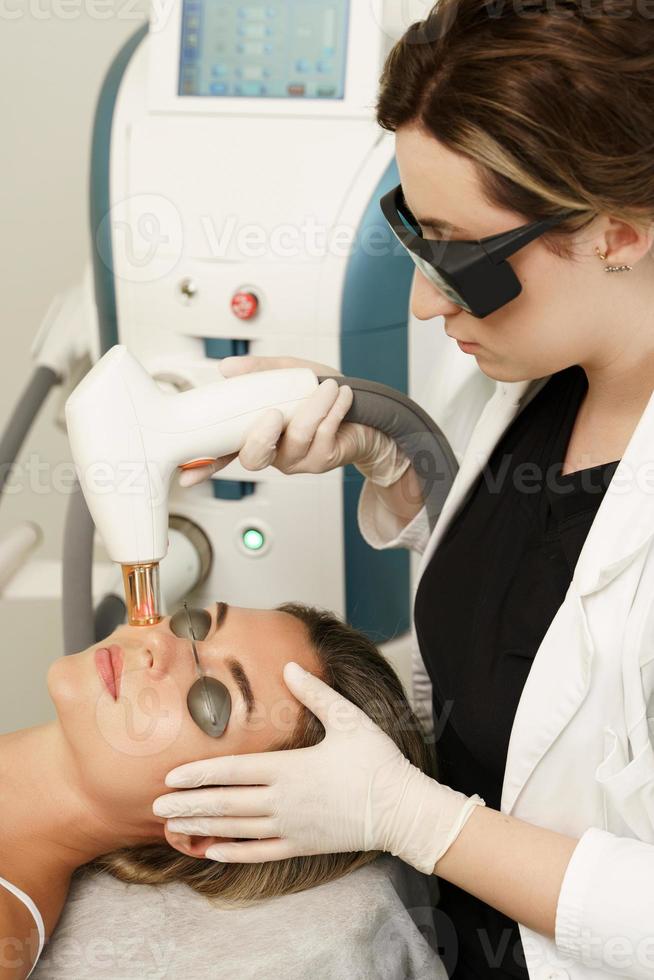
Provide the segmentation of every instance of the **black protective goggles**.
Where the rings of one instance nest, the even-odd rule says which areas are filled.
[[[451,301],[478,318],[484,318],[521,294],[522,286],[507,258],[551,228],[577,212],[570,210],[562,212],[559,216],[530,223],[509,231],[474,241],[423,239],[419,224],[407,206],[400,183],[380,199],[380,207],[394,234],[407,251],[421,273]]]
[[[216,678],[206,675],[200,664],[196,643],[205,640],[211,628],[212,618],[207,610],[200,608],[189,608],[184,601],[183,607],[171,616],[169,627],[172,633],[177,637],[189,640],[196,667],[197,679],[189,691],[187,698],[187,705],[192,718],[201,730],[211,737],[220,737],[227,726],[232,710],[231,696],[228,688]]]

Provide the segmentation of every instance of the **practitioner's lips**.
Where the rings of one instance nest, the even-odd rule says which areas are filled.
[[[117,700],[120,690],[120,683],[123,666],[124,657],[122,649],[113,643],[109,648],[100,648],[95,651],[95,661],[97,670],[107,689],[114,699]]]

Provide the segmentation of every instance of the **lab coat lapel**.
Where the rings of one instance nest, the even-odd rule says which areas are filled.
[[[628,565],[635,555],[654,533],[654,394],[652,394],[630,440],[602,501],[580,554],[573,577],[573,584],[580,595],[588,595],[605,586]]]
[[[581,706],[590,686],[594,646],[588,619],[589,596],[605,587],[640,556],[642,562],[645,547],[654,533],[654,398],[653,394],[632,436],[603,498],[579,556],[570,587],[539,647],[522,692],[511,733],[505,770],[501,806],[502,812],[511,812],[520,793],[540,760]],[[616,655],[636,656],[636,651],[616,651]],[[623,634],[627,627],[626,623],[620,628]]]
[[[555,615],[537,651],[521,695],[511,731],[502,789],[501,810],[510,814],[520,792],[543,756],[580,707],[589,688],[594,649],[582,598],[570,587],[568,594]]]
[[[606,586],[635,559],[654,534],[654,393],[634,432],[598,510],[579,557],[567,596],[553,619],[536,655],[523,690],[512,729],[505,771],[501,808],[503,812],[511,812],[519,794],[540,760],[578,710],[589,690],[594,649],[588,618],[586,597]],[[419,567],[419,579],[498,442],[513,419],[548,381],[547,377],[532,381],[500,383],[484,408],[470,438],[455,480],[437,521]]]

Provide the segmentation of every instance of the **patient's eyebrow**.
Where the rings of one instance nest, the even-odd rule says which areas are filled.
[[[214,628],[214,631],[218,629],[222,624],[226,617],[228,609],[228,603],[224,602],[216,602],[216,620]]]
[[[249,720],[255,705],[255,700],[249,679],[240,661],[229,658],[225,661],[238,687],[246,704],[247,712],[246,718]]]
[[[255,706],[255,699],[249,678],[241,662],[232,658],[227,658],[225,662],[229,669],[231,674],[239,689],[246,705],[247,712],[246,719],[249,720]],[[214,629],[214,634],[225,621],[229,607],[229,604],[225,602],[216,602],[216,621]]]

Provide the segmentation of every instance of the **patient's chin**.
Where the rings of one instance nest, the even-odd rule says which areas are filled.
[[[166,823],[164,829],[165,837],[170,846],[187,856],[204,859],[207,849],[214,844],[227,841],[232,842],[236,840],[235,838],[223,837],[217,837],[191,836],[170,831]]]

